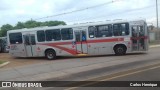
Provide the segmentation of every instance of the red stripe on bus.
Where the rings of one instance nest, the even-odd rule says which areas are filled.
[[[87,41],[83,41],[81,42],[76,42],[76,44],[87,44]]]
[[[57,48],[65,51],[73,55],[76,55],[77,53],[77,51],[73,49],[70,49],[65,47],[59,46],[54,43],[50,43],[48,44],[42,44],[40,45],[45,45]]]
[[[87,43],[94,43],[107,42],[113,42],[120,41],[124,41],[124,38],[113,38],[111,39],[107,39],[95,40],[87,40]]]
[[[52,44],[57,45],[65,45],[72,44],[71,40],[70,42],[57,42],[51,43],[47,43],[47,45],[54,45]]]
[[[81,53],[81,51],[77,51],[73,49],[71,49],[64,47],[58,45],[65,45],[72,44],[72,42],[59,42],[57,43],[53,43],[39,44],[41,45],[45,45],[55,47],[59,49],[63,50],[73,55],[76,55],[78,53],[76,52]],[[110,39],[106,39],[94,40],[90,40],[84,41],[82,42],[84,44],[91,43],[95,43],[108,42],[113,42],[120,41],[124,41],[124,38],[114,38]],[[80,44],[82,43],[81,42],[76,42],[76,44]]]
[[[66,47],[56,46],[52,46],[57,48],[63,50],[73,55],[76,55],[77,53],[77,51],[72,49],[64,48]]]
[[[139,37],[131,37],[131,40],[135,40],[144,39],[148,39],[148,36],[141,36]]]

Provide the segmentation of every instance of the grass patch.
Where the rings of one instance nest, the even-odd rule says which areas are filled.
[[[0,64],[2,64],[6,61],[0,61]]]

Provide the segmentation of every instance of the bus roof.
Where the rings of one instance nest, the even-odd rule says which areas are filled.
[[[145,20],[135,20],[129,21],[125,20],[121,21],[123,20],[116,20],[114,21],[110,21],[96,22],[89,22],[80,24],[72,25],[67,25],[53,26],[48,27],[48,26],[39,27],[31,28],[26,28],[14,30],[10,30],[6,32],[9,33],[20,32],[24,32],[35,31],[42,30],[57,29],[66,28],[70,28],[81,27],[90,26],[99,25],[108,24],[119,23],[132,22],[136,21],[145,22]]]

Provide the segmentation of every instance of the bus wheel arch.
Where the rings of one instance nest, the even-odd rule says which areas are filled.
[[[115,53],[115,55],[125,55],[127,50],[127,46],[124,44],[116,44],[113,49]]]
[[[56,51],[54,49],[50,48],[49,48],[45,50],[45,57],[49,60],[55,60],[56,58]]]

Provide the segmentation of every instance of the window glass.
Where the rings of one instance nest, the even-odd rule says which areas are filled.
[[[20,33],[10,33],[9,35],[10,43],[13,44],[21,44],[22,42],[22,33],[18,32]]]
[[[75,34],[76,42],[82,41],[81,40],[81,35],[80,31],[76,31]]]
[[[96,26],[97,30],[96,35],[96,37],[107,37],[112,36],[112,32],[111,25],[102,25],[100,26]]]
[[[138,26],[139,32],[139,36],[144,36],[144,31],[143,26]]]
[[[63,29],[61,30],[62,40],[72,40],[73,38],[73,30],[70,28],[66,29]]]
[[[23,38],[24,36],[24,41],[25,45],[30,45],[29,36],[30,35],[24,35]]]
[[[36,45],[35,36],[36,35],[31,35],[30,39],[31,37],[31,43],[32,45]]]
[[[113,26],[113,30],[114,36],[121,36],[122,34],[122,32],[120,24],[114,24]]]
[[[122,24],[124,28],[125,35],[129,35],[129,24],[127,22],[126,24]]]
[[[45,34],[43,30],[39,31],[37,31],[37,38],[38,42],[44,42],[45,40]]]
[[[46,37],[46,41],[56,41],[61,40],[61,36],[60,31],[59,29],[54,29],[56,30],[47,30],[45,31]]]
[[[114,36],[120,36],[129,35],[129,24],[127,23],[123,23],[121,24],[114,24],[113,26],[113,30]]]
[[[94,38],[95,36],[95,34],[96,28],[92,26],[91,25],[88,29],[89,33],[89,38]]]
[[[86,31],[82,31],[82,41],[86,41]]]
[[[138,36],[137,31],[137,26],[133,26],[132,29],[132,37],[137,37]]]

